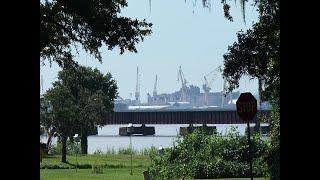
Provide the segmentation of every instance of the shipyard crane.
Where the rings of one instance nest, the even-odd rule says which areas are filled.
[[[229,100],[232,104],[232,93],[230,92],[228,93],[228,83],[225,77],[221,77],[223,78],[223,88],[221,94],[221,107],[223,107],[225,103],[225,99],[227,95],[228,94],[229,96]],[[222,73],[223,70],[222,69],[220,65],[216,70],[217,72]]]
[[[177,80],[178,82],[181,81],[182,88],[181,89],[181,101],[186,102],[187,100],[187,93],[186,95],[187,91],[187,82],[182,71],[181,66],[179,66],[178,76],[178,80]]]
[[[225,77],[221,77],[223,78],[223,88],[221,94],[221,107],[225,106],[224,105],[225,97],[226,97],[227,87],[227,81]],[[221,74],[223,71],[220,65],[218,68],[218,69]]]
[[[137,75],[136,79],[137,77],[136,82],[136,88],[135,95],[135,99],[138,104],[140,104],[140,88],[139,75],[139,71],[137,66]]]
[[[218,72],[220,67],[218,67],[218,68],[213,71],[212,71],[204,76],[204,82],[203,86],[204,94],[204,102],[207,107],[209,104],[209,93],[211,89],[213,81],[214,81],[217,75],[217,71]],[[208,77],[212,74],[213,74],[212,78],[208,81]]]
[[[207,107],[209,103],[209,99],[208,96],[209,98],[209,93],[211,89],[212,81],[213,83],[214,78],[212,78],[209,82],[206,77],[205,75],[204,78],[205,83],[203,84],[204,96],[204,102]]]
[[[224,82],[223,84],[223,88],[221,98],[222,98],[221,101],[222,99],[221,106],[222,108],[224,105],[225,98],[227,90],[227,82],[225,78],[223,78]]]
[[[153,95],[154,97],[157,96],[157,74],[156,77],[154,86]]]
[[[232,92],[228,92],[228,87],[229,89],[227,81],[224,77],[223,79],[224,81],[222,94],[221,97],[222,98],[221,107],[223,107],[225,103],[224,104],[226,96],[229,95],[229,99],[228,103],[229,101],[231,105],[232,103]]]

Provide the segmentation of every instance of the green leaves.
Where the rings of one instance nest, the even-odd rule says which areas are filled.
[[[165,149],[165,153],[162,155],[158,155],[154,154],[151,156],[152,164],[149,170],[152,176],[156,179],[177,179],[183,176],[191,179],[214,178],[246,177],[249,171],[247,137],[245,136],[241,136],[234,127],[225,137],[218,135],[207,135],[200,130],[196,130],[195,132],[184,137],[178,140],[177,146]],[[257,176],[261,176],[265,175],[267,171],[266,167],[266,163],[263,158],[268,148],[268,142],[261,140],[260,136],[257,134],[253,141],[254,163],[254,174]]]
[[[77,108],[76,104],[75,103],[75,99],[71,92],[69,88],[65,86],[61,83],[60,82],[56,82],[53,86],[53,88],[49,89],[44,96],[45,101],[50,103],[51,110],[48,112],[47,117],[50,117],[51,120],[50,125],[53,127],[55,127],[57,132],[66,136],[70,136],[73,132],[74,129],[71,128],[75,123]]]
[[[97,126],[102,126],[105,124],[104,120],[106,115],[113,110],[113,104],[117,94],[117,86],[115,81],[110,73],[104,75],[97,69],[81,66],[77,66],[72,68],[64,69],[58,73],[58,80],[53,83],[53,87],[46,92],[43,99],[41,99],[40,119],[42,116],[41,125],[47,128],[55,127],[58,135],[66,137],[71,137],[75,134],[82,136],[81,143],[82,146],[87,146],[86,142],[83,142],[82,140],[86,140],[87,136],[92,134]]]
[[[228,47],[228,52],[223,55],[224,59],[224,66],[223,75],[229,84],[229,91],[239,87],[239,80],[244,75],[248,75],[253,78],[264,80],[265,84],[265,89],[262,93],[262,99],[276,103],[280,103],[280,32],[279,9],[279,2],[275,0],[269,1],[259,0],[261,1],[257,1],[260,13],[259,22],[255,23],[252,28],[244,32],[241,31],[237,33],[238,40],[233,45]]]
[[[150,35],[152,24],[144,21],[146,20],[141,21],[119,16],[121,8],[128,6],[126,0],[107,1],[103,0],[72,0],[68,1],[56,0],[48,2],[40,2],[40,55],[43,63],[48,59],[50,63],[53,61],[57,62],[59,66],[69,68],[77,65],[76,61],[73,59],[72,46],[76,48],[75,44],[81,44],[82,48],[101,62],[102,58],[99,49],[105,44],[109,50],[111,50],[116,47],[120,47],[120,54],[127,50],[131,52],[137,52],[135,46],[146,36]]]

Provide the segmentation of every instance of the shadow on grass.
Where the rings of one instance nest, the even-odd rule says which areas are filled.
[[[48,159],[55,158],[57,157],[54,155],[46,155],[42,158],[44,159]]]
[[[92,165],[90,164],[83,164],[73,163],[75,164],[68,162],[64,163],[67,164],[73,167],[73,168],[82,169],[88,169],[92,168]]]
[[[109,163],[101,164],[92,164],[86,163],[82,164],[76,163],[72,163],[68,161],[66,163],[62,163],[62,162],[52,164],[44,163],[40,165],[40,169],[92,169],[94,165],[95,166],[101,166],[102,168],[117,169],[126,168],[130,168],[130,166],[121,163],[119,164],[107,164]],[[134,165],[133,168],[147,168],[147,166],[140,164],[136,165]]]

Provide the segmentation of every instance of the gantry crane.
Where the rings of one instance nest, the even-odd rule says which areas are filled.
[[[229,89],[228,83],[226,79],[224,77],[223,79],[224,81],[222,94],[221,97],[222,98],[221,107],[223,107],[225,103],[225,101],[227,94],[229,97],[229,101],[228,101],[231,105],[232,103],[232,99],[233,101],[232,96],[232,90],[230,93],[228,89]]]
[[[224,107],[225,101],[225,99],[228,93],[229,96],[229,100],[232,104],[232,93],[230,92],[228,92],[228,87],[229,89],[227,79],[225,77],[221,77],[223,78],[223,88],[221,94],[221,107]],[[218,72],[222,73],[223,70],[222,69],[220,65],[217,69]]]
[[[187,82],[182,71],[181,66],[179,66],[178,76],[178,80],[177,80],[178,82],[181,81],[182,88],[181,89],[181,101],[186,102],[187,100]]]
[[[217,73],[219,69],[219,66],[218,68],[213,71],[212,71],[204,76],[204,82],[203,86],[204,94],[204,102],[207,107],[209,104],[209,95],[213,81],[214,81],[217,75]],[[208,81],[208,77],[212,74],[213,74],[212,78]]]
[[[156,74],[155,84],[154,84],[153,97],[157,96],[157,76]]]

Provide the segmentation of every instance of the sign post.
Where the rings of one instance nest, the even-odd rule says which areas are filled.
[[[241,94],[236,103],[237,108],[237,112],[241,119],[247,122],[247,126],[249,151],[249,156],[250,170],[250,174],[251,180],[253,180],[252,165],[252,157],[251,146],[250,133],[250,129],[249,122],[253,119],[257,112],[257,101],[251,93],[247,92],[248,93],[241,93]]]
[[[132,166],[132,142],[131,138],[133,131],[133,124],[131,123],[129,123],[127,130],[130,135],[130,150],[131,154],[130,152],[131,156],[131,170],[130,175],[132,176],[133,175]]]

